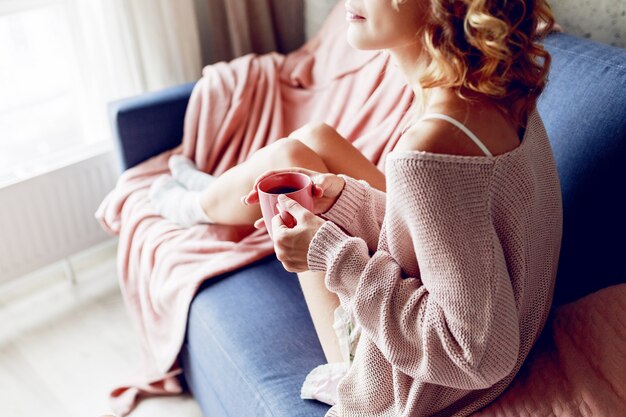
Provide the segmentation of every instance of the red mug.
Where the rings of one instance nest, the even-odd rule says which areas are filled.
[[[272,219],[275,215],[280,214],[281,218],[287,227],[294,227],[296,223],[295,219],[288,213],[279,209],[278,202],[278,195],[283,194],[294,200],[307,209],[313,211],[313,182],[309,176],[298,172],[283,172],[270,175],[262,179],[257,186],[259,201],[265,224],[269,234],[272,238],[272,227],[271,223]]]

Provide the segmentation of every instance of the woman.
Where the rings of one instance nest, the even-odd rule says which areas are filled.
[[[494,400],[512,381],[542,329],[550,307],[560,245],[562,217],[558,177],[546,133],[536,109],[536,101],[544,87],[550,60],[548,54],[534,41],[539,22],[550,28],[554,19],[543,0],[356,0],[347,2],[348,42],[357,49],[386,49],[416,94],[415,118],[386,160],[385,175],[328,125],[308,126],[259,151],[251,159],[216,178],[194,171],[190,162],[178,157],[171,160],[173,174],[183,183],[203,182],[196,193],[185,190],[172,179],[160,180],[153,188],[152,199],[164,215],[185,224],[209,222],[262,225],[255,183],[275,171],[307,172],[315,182],[315,207],[311,213],[288,198],[279,202],[298,222],[291,230],[276,216],[273,220],[275,253],[287,271],[297,272],[317,332],[329,364],[311,372],[302,393],[334,405],[326,416],[377,416],[468,415]],[[331,380],[339,380],[338,388],[324,391]],[[244,210],[236,196],[243,194]]]

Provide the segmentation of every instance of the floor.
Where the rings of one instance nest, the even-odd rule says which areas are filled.
[[[115,242],[108,242],[90,254],[72,259],[70,264],[65,263],[31,275],[26,284],[11,288],[0,288],[0,394],[1,414],[14,417],[95,417],[113,414],[106,400],[109,390],[132,375],[139,361],[138,343],[124,308],[115,273]],[[173,397],[148,399],[142,402],[131,417],[153,417],[170,416],[203,417],[196,403],[189,395]],[[69,264],[74,272],[73,280],[68,278]]]

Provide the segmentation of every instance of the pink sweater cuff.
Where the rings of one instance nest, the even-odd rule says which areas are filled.
[[[345,185],[341,193],[333,206],[327,211],[321,214],[322,217],[335,223],[340,226],[344,227],[354,221],[355,213],[363,209],[366,191],[363,184],[359,181],[351,177],[341,174],[337,175],[345,180]]]
[[[339,255],[343,244],[351,238],[344,232],[333,221],[326,221],[320,228],[313,237],[310,243],[307,254],[307,261],[309,270],[313,271],[326,272],[328,265],[332,265],[332,259]]]

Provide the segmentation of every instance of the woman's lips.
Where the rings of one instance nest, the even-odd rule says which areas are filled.
[[[351,21],[361,21],[365,20],[365,18],[361,16],[350,11],[347,11],[346,18],[346,20]]]
[[[347,2],[346,2],[345,6],[346,10],[346,20],[351,21],[362,21],[366,19],[361,15]]]

